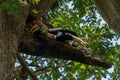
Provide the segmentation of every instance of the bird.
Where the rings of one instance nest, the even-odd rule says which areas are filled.
[[[30,15],[29,15],[27,19],[26,20],[26,24],[31,23],[33,26],[30,30],[31,33],[40,32],[37,34],[44,34],[50,38],[52,38],[56,40],[57,41],[65,43],[66,41],[71,40],[72,42],[72,40],[76,42],[82,44],[80,45],[85,45],[88,43],[84,41],[80,38],[79,38],[75,32],[67,29],[60,28],[56,28],[52,26],[51,28],[47,28],[49,27],[46,25],[51,25],[49,23],[45,23],[42,21]]]

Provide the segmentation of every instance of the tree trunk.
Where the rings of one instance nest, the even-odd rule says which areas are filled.
[[[111,27],[112,28],[114,29],[117,34],[118,32],[119,37],[120,35],[120,0],[93,0],[97,8],[101,15],[105,20]]]
[[[25,7],[24,11],[25,9],[26,13],[22,13],[25,15],[23,16],[20,18],[19,18],[12,14],[8,14],[8,12],[0,10],[0,80],[12,80],[12,76],[14,71],[14,65],[16,57],[16,55],[18,52],[18,47],[20,43],[20,41],[24,28],[25,19],[29,13],[28,12],[29,7],[27,3],[27,7],[26,5],[23,7]],[[53,2],[45,0],[45,1],[41,1],[44,2],[46,1],[48,3],[51,4],[51,5],[46,7],[45,5],[45,11],[44,9],[40,10],[41,16],[46,12],[48,11],[51,6],[52,6]],[[41,3],[41,5],[45,4],[43,3]],[[38,6],[32,5],[33,6],[37,7]],[[3,3],[3,1],[0,2]],[[40,7],[44,8],[43,7],[43,6]],[[24,3],[22,3],[23,4],[24,6]],[[47,8],[48,10],[46,10]]]
[[[12,80],[12,76],[14,71],[14,66],[17,50],[18,52],[18,48],[20,40],[21,34],[23,30],[24,26],[23,28],[23,23],[21,23],[25,21],[19,21],[22,19],[18,19],[14,16],[16,15],[8,14],[7,11],[4,11],[0,10],[0,80]]]

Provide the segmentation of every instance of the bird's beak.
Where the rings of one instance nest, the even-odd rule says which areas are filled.
[[[33,33],[39,30],[40,28],[40,26],[36,24],[30,29],[31,34],[32,33]]]

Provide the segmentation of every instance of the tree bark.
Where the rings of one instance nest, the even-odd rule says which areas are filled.
[[[16,17],[15,14],[10,14],[6,11],[0,10],[0,80],[12,80],[12,77],[14,69],[14,65],[16,57],[16,55],[18,52],[18,47],[20,43],[22,34],[25,26],[25,20],[28,14],[29,14],[28,10],[29,11],[27,7],[28,7],[25,2],[25,5],[24,2],[22,3],[20,3],[24,5],[26,9],[24,9],[25,11],[24,16],[21,16],[21,18]],[[50,8],[52,6],[53,2],[45,0],[41,0],[42,3],[38,3],[41,5],[42,5],[39,12],[40,12],[40,15],[38,16],[41,16],[45,14]],[[31,11],[33,7],[34,7],[34,8],[38,6],[39,5],[35,6],[37,5],[30,5],[31,7]],[[43,4],[45,4],[46,1],[49,4],[51,4],[46,6]],[[0,2],[1,4],[3,1]],[[43,8],[44,5],[44,10]]]
[[[111,29],[112,27],[117,34],[118,32],[119,37],[120,35],[120,0],[93,0],[99,12],[104,19],[111,27]]]
[[[29,32],[27,31],[28,30],[24,31],[29,33],[24,33],[24,35],[21,42],[19,49],[20,52],[31,55],[36,56],[40,56],[49,58],[53,57],[51,58],[57,58],[66,60],[70,60],[75,61],[86,64],[95,66],[99,66],[103,67],[107,69],[111,67],[112,65],[111,63],[107,62],[104,60],[98,57],[93,57],[90,55],[90,51],[87,49],[83,49],[71,46],[70,44],[65,44],[49,38],[44,35],[39,35],[39,36],[35,34],[33,34]]]
[[[20,39],[22,35],[21,35],[23,31],[24,27],[24,19],[17,18],[16,16],[12,14],[8,14],[8,12],[6,11],[0,10],[0,80],[12,80],[13,70],[14,72],[14,66],[16,55],[18,51],[18,47],[19,45]]]

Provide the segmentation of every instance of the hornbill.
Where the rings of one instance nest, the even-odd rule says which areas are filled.
[[[31,23],[33,26],[30,31],[32,33],[39,31],[37,32],[42,33],[51,38],[53,38],[57,40],[55,41],[64,42],[65,44],[66,40],[72,40],[81,44],[84,45],[87,43],[82,40],[83,39],[78,38],[76,33],[67,29],[57,28],[51,27],[53,28],[48,29],[48,26],[45,24],[51,25],[47,23],[45,23],[34,17],[30,15],[29,15],[26,21],[26,25],[27,24]]]

